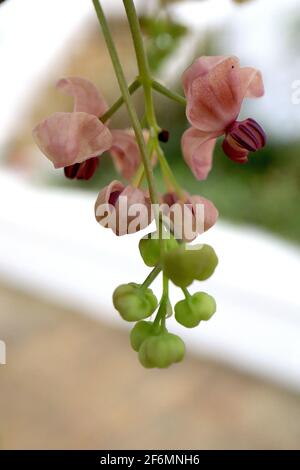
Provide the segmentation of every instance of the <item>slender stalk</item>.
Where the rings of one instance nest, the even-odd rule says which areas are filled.
[[[141,286],[141,289],[145,289],[149,287],[159,274],[161,272],[162,268],[160,265],[157,265],[150,273],[145,280]]]
[[[167,180],[173,188],[176,193],[180,199],[184,201],[185,199],[185,195],[180,185],[177,181],[171,169],[162,149],[159,144],[158,146],[157,144],[156,149],[163,174],[164,174]]]
[[[161,328],[166,331],[166,326],[165,326],[168,307],[169,301],[169,282],[168,278],[164,275],[163,276],[163,290],[159,308],[153,324],[154,328],[158,328],[158,327],[161,322]]]
[[[132,103],[130,94],[127,85],[126,80],[120,61],[107,21],[103,9],[99,0],[92,0],[106,43],[112,62],[120,88],[135,134],[137,142],[141,155],[145,170],[151,200],[154,204],[158,203],[158,199],[155,184],[153,173],[150,160],[148,157],[146,146],[143,135],[141,126],[135,109]]]
[[[191,294],[189,292],[187,288],[183,288],[181,289],[185,296],[186,300],[189,300],[191,298]]]
[[[104,123],[112,117],[119,109],[124,103],[124,99],[122,95],[118,100],[116,100],[114,104],[100,117],[100,120]],[[138,79],[136,79],[129,85],[128,90],[130,94],[131,95],[142,86]]]
[[[162,84],[156,81],[157,80],[152,80],[152,88],[159,93],[172,100],[184,106],[186,106],[186,99],[181,95],[175,92],[170,90]]]
[[[156,120],[152,94],[152,81],[148,61],[144,47],[139,21],[133,0],[122,0],[125,8],[134,45],[138,66],[140,79],[144,89],[146,113],[148,122],[150,127],[151,134],[156,135],[159,130]]]

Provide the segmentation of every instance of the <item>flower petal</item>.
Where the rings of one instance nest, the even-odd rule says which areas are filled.
[[[37,125],[33,131],[33,137],[36,143],[42,151],[53,163],[55,168],[59,168],[69,166],[75,163],[80,163],[90,158],[98,156],[111,147],[112,141],[112,137],[109,129],[94,116],[83,112],[75,112],[73,113],[55,113]]]
[[[104,99],[100,94],[94,84],[88,80],[80,77],[72,77],[68,78],[63,78],[57,82],[57,88],[74,98],[74,112],[85,112],[100,117],[108,108],[108,107]]]
[[[225,56],[202,56],[194,61],[192,65],[183,73],[182,79],[184,91],[187,96],[188,92],[191,86],[193,81],[198,77],[206,74],[213,68],[222,61],[228,57]]]
[[[240,77],[243,97],[256,98],[260,97],[264,95],[264,86],[261,72],[255,68],[249,67],[244,67],[240,69]]]
[[[196,128],[204,132],[217,132],[224,131],[233,122],[237,119],[244,97],[259,97],[263,95],[264,91],[263,83],[261,73],[256,69],[249,67],[241,68],[238,58],[234,57],[217,56],[215,57],[201,57],[192,64],[183,75],[183,85],[187,100],[187,107],[186,111],[189,122]]]
[[[111,132],[113,140],[112,145],[110,152],[116,169],[125,179],[129,180],[133,177],[137,170],[141,161],[140,152],[136,140],[134,136],[130,131],[120,130],[112,130]]]
[[[203,73],[192,81],[187,91],[187,107],[186,111],[189,122],[198,129],[204,132],[217,132],[224,131],[227,126],[236,119],[239,113],[243,98],[241,93],[240,78],[240,70],[238,58],[232,57],[227,57],[217,63],[213,68],[209,69],[207,73]]]
[[[209,200],[205,198],[198,195],[194,195],[189,197],[189,202],[193,205],[194,211],[195,213],[195,206],[198,204],[202,204],[204,207],[204,231],[206,231],[210,229],[216,223],[219,214],[217,209],[213,203]]]
[[[118,236],[134,233],[147,227],[153,218],[149,199],[146,193],[141,189],[131,186],[125,186],[120,182],[116,180],[101,190],[95,204],[95,216],[97,221],[106,228],[109,228]]]
[[[183,155],[186,162],[198,180],[205,180],[207,177],[212,167],[213,152],[216,141],[217,134],[204,133],[192,127],[184,132],[181,142]]]

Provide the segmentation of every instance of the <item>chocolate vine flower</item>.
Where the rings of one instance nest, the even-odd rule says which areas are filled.
[[[106,151],[110,152],[117,171],[126,179],[131,179],[137,171],[141,161],[139,149],[133,132],[129,129],[124,130],[118,129],[110,130],[108,126],[102,123],[100,118],[108,109],[107,103],[94,85],[89,80],[79,77],[72,77],[59,80],[57,84],[58,89],[74,98],[74,107],[73,112],[69,113],[58,112],[38,124],[33,131],[34,139],[42,151],[53,163],[56,168],[64,168],[65,177],[72,179],[91,179],[99,164],[99,156]],[[149,133],[144,130],[144,136],[147,141]]]
[[[115,180],[101,190],[95,204],[95,215],[96,219],[103,227],[111,229],[118,236],[134,233],[147,227],[153,219],[153,215],[151,209],[151,202],[147,193],[141,189],[131,186],[126,186],[119,181]]]
[[[248,153],[261,149],[266,144],[266,137],[262,127],[251,118],[241,122],[237,121],[244,98],[261,97],[264,93],[264,88],[261,73],[252,67],[240,67],[239,60],[235,57],[225,57],[221,56],[211,57],[204,56],[196,60],[186,71],[183,76],[183,86],[187,101],[186,115],[192,127],[185,131],[182,137],[182,149],[184,157],[197,179],[202,180],[206,178],[212,166],[212,159],[213,151],[217,137],[224,135],[223,150],[228,157],[238,163],[244,163],[248,161]]]
[[[33,131],[33,136],[37,144],[42,151],[52,162],[55,168],[62,168],[84,163],[88,160],[97,157],[110,148],[112,144],[112,138],[110,130],[99,120],[99,116],[106,111],[107,105],[93,84],[87,80],[77,77],[62,79],[57,83],[57,88],[74,97],[74,108],[73,112],[57,112],[47,118],[36,126]],[[66,175],[73,174],[73,169],[69,168]]]
[[[130,180],[136,173],[141,163],[141,157],[140,152],[133,130],[129,129],[122,130],[118,129],[113,129],[111,132],[113,140],[112,145],[109,151],[116,169],[126,180]],[[145,142],[147,142],[149,138],[149,131],[145,128],[143,131]],[[157,163],[157,156],[155,153],[152,157],[152,167]]]
[[[191,241],[196,238],[196,236],[210,229],[216,222],[218,218],[218,210],[211,201],[198,195],[190,195],[185,191],[185,201],[180,200],[178,196],[173,192],[164,194],[162,197],[162,201],[167,207],[164,208],[164,214],[170,218],[172,230],[177,238],[181,238],[187,241]]]

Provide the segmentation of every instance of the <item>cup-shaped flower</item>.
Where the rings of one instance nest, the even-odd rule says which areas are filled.
[[[111,229],[118,236],[134,233],[147,227],[153,219],[153,214],[151,208],[150,198],[146,192],[138,188],[131,186],[126,186],[119,181],[115,180],[101,190],[95,204],[95,215],[96,219],[103,227]]]
[[[215,301],[213,297],[203,292],[198,292],[187,298],[178,302],[175,306],[175,317],[178,323],[188,328],[192,328],[198,326],[201,321],[206,321],[210,319],[216,310],[216,305]]]
[[[169,238],[163,238],[163,240],[159,239],[159,232],[154,232],[147,235],[140,240],[139,245],[139,250],[145,264],[150,267],[154,267],[156,265],[160,262],[161,254],[161,243],[163,243],[163,251],[165,252],[173,249],[177,247],[178,243],[173,237]]]
[[[165,275],[176,285],[182,288],[188,287],[194,280],[202,281],[208,279],[213,273],[218,263],[218,258],[213,248],[208,245],[204,244],[202,245],[193,245],[186,247],[182,245],[164,254],[163,261],[163,270]]]
[[[139,284],[133,283],[128,284],[120,285],[115,290],[113,294],[113,302],[114,306],[124,320],[131,322],[144,319],[150,316],[157,309],[157,299],[150,288],[143,289]]]
[[[151,336],[142,343],[139,350],[139,359],[142,365],[146,368],[167,368],[172,364],[177,363],[183,360],[185,353],[185,345],[179,336],[166,332],[156,336]]]
[[[192,126],[182,135],[182,149],[184,157],[197,179],[201,180],[206,178],[212,166],[212,156],[217,136],[224,135],[228,136],[232,131],[236,132],[236,128],[237,120],[244,98],[250,98],[261,97],[264,93],[264,88],[261,73],[253,67],[240,67],[239,60],[235,57],[227,57],[223,56],[209,57],[204,56],[196,60],[186,71],[183,76],[183,86],[187,101],[186,115]],[[239,129],[240,133],[254,133],[250,138],[252,145],[243,145],[246,137],[239,140],[239,152],[243,151],[243,159],[240,152],[235,158],[234,152],[229,150],[225,152],[229,157],[239,163],[246,162],[249,151],[253,152],[260,149],[265,143],[265,135],[263,130],[255,121],[251,120],[256,131],[246,125],[244,131]]]
[[[107,106],[104,100],[94,85],[87,80],[79,77],[73,77],[59,80],[57,88],[70,95],[74,98],[74,107],[73,112],[57,112],[44,120],[35,127],[33,131],[33,137],[35,141],[44,154],[51,160],[55,168],[69,167],[76,164],[80,164],[89,159],[97,157],[110,148],[112,144],[112,137],[108,127],[99,120],[99,116],[105,112]]]
[[[218,211],[211,201],[198,195],[190,195],[186,192],[183,200],[179,198],[177,194],[173,192],[167,193],[162,196],[164,219],[169,225],[176,238],[187,241],[192,241],[200,234],[208,230],[216,223],[218,216]]]
[[[154,327],[153,322],[143,320],[136,323],[136,324],[131,331],[130,336],[130,343],[133,349],[137,352],[138,352],[142,344],[146,339],[155,334],[155,331]]]

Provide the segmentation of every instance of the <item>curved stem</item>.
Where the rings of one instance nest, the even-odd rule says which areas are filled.
[[[161,272],[162,268],[160,265],[157,265],[150,273],[145,280],[141,286],[141,289],[145,289],[149,287],[159,274]]]
[[[152,88],[156,91],[162,95],[184,106],[186,106],[186,99],[181,95],[175,92],[170,90],[162,84],[156,80],[152,80]]]
[[[171,169],[162,149],[159,144],[158,146],[157,144],[156,149],[158,156],[159,161],[163,172],[167,179],[169,181],[179,198],[180,199],[184,201],[185,200],[185,196],[184,192],[175,177],[172,170]]]
[[[124,103],[124,99],[122,95],[100,118],[100,120],[104,123],[112,117]],[[128,90],[131,96],[136,90],[141,87],[141,84],[138,78],[129,85]]]
[[[148,157],[146,146],[143,135],[142,129],[135,109],[132,103],[130,94],[127,85],[126,80],[120,61],[107,21],[103,9],[99,0],[92,0],[106,43],[112,62],[118,82],[134,131],[144,166],[149,189],[150,196],[152,203],[156,204],[158,200],[153,173],[150,160]]]

